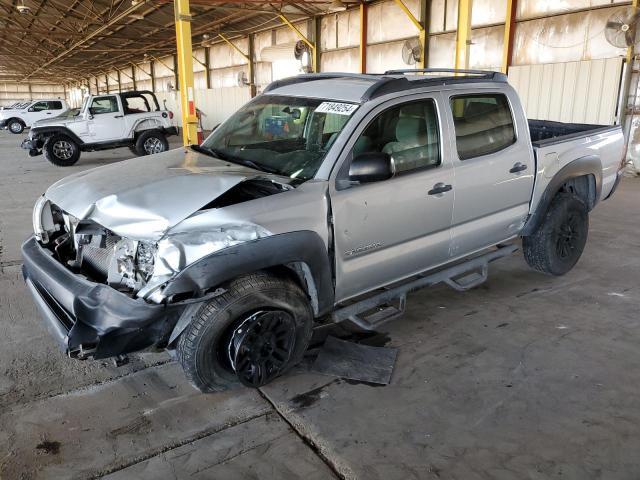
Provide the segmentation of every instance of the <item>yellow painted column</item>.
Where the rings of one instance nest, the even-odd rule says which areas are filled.
[[[427,33],[425,28],[420,21],[413,14],[402,0],[394,0],[395,2],[403,11],[415,26],[418,29],[419,41],[423,49],[420,62],[417,63],[417,68],[421,69],[425,68],[426,62],[426,51],[424,51],[424,47],[426,44],[426,35]]]
[[[189,7],[189,0],[174,0],[175,21],[176,29],[177,63],[175,66],[178,72],[181,104],[181,111],[183,134],[183,142],[185,146],[197,143],[197,122],[195,100],[193,66],[192,50],[191,27],[191,17]]]
[[[469,61],[471,41],[471,26],[472,0],[458,0],[458,18],[456,40],[456,46],[455,69],[468,69],[469,65]]]
[[[503,55],[501,71],[506,74],[508,73],[508,69],[511,63],[511,59],[513,50],[513,42],[515,30],[516,11],[517,5],[517,0],[506,0],[507,4],[505,22],[505,26],[503,44]]]

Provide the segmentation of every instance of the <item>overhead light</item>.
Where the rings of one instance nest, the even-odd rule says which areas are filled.
[[[143,14],[139,14],[133,13],[134,14],[130,14],[129,17],[136,20],[143,20],[145,18]]]
[[[22,0],[20,4],[16,6],[16,7],[20,14],[24,14],[24,15],[32,13],[31,12],[31,8],[28,6],[24,4],[24,0]]]
[[[345,11],[347,9],[347,5],[343,2],[340,0],[333,0],[329,5],[327,11],[333,13],[341,11]]]
[[[210,35],[206,33],[202,35],[203,40],[208,40],[210,37]]]

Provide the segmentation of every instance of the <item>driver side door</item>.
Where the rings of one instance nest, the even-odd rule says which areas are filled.
[[[356,129],[346,145],[338,162],[337,173],[330,183],[331,208],[333,213],[336,269],[336,302],[340,302],[448,262],[451,238],[450,229],[452,220],[454,175],[451,160],[444,152],[442,136],[441,105],[439,96],[421,94],[394,100],[376,107]],[[349,182],[348,173],[351,160],[360,153],[387,152],[394,161],[396,174],[388,180],[362,184]]]
[[[96,143],[123,139],[125,135],[125,130],[126,124],[124,120],[124,116],[117,96],[113,95],[103,95],[105,96],[93,97],[89,105],[89,119],[87,123],[89,136],[88,143]]]

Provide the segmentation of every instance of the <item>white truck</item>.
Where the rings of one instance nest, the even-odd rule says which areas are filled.
[[[23,132],[25,128],[31,127],[37,121],[58,116],[66,112],[69,108],[65,100],[61,99],[40,99],[12,106],[12,108],[6,109],[0,111],[0,128],[7,129],[12,133],[19,134]]]
[[[77,162],[82,151],[95,151],[128,146],[138,156],[159,153],[168,150],[167,136],[177,134],[177,128],[172,125],[173,113],[160,108],[156,96],[150,91],[130,91],[121,93],[93,95],[86,97],[81,108],[73,115],[64,115],[36,122],[31,128],[28,138],[23,141],[21,147],[29,151],[30,156],[44,155],[47,160],[57,166],[71,166]]]

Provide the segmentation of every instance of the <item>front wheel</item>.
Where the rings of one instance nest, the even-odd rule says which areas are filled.
[[[43,152],[46,159],[51,163],[57,166],[64,167],[75,165],[80,157],[80,148],[72,139],[64,135],[54,135],[46,140],[43,147]]]
[[[312,331],[313,316],[307,297],[298,285],[286,279],[263,273],[258,273],[238,278],[231,282],[225,293],[202,305],[194,315],[190,323],[180,337],[177,346],[177,356],[189,381],[202,392],[220,392],[239,384],[256,388],[269,382],[301,361],[309,343]]]
[[[560,193],[553,200],[542,223],[532,236],[523,237],[523,250],[525,259],[530,267],[547,274],[556,275],[562,275],[570,271],[580,258],[586,244],[589,224],[588,219],[588,209],[582,200],[568,193]]]
[[[168,150],[169,146],[168,142],[164,134],[158,131],[150,130],[140,134],[136,140],[135,145],[135,151],[138,156],[150,155],[160,153]]]
[[[8,124],[8,128],[11,133],[15,134],[19,134],[23,132],[25,127],[25,126],[21,121],[16,119],[12,119]]]

